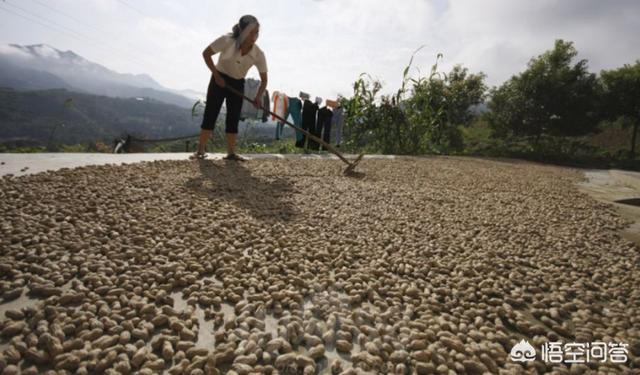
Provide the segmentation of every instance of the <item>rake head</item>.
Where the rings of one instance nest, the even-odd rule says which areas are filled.
[[[350,175],[354,173],[355,173],[355,169],[357,165],[362,159],[364,155],[365,154],[360,154],[357,158],[348,165],[344,172],[345,175]]]

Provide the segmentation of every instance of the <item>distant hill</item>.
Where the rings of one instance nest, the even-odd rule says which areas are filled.
[[[33,91],[19,91],[3,88],[0,91],[0,143],[18,139],[26,139],[46,143],[53,132],[55,143],[74,144],[89,141],[101,140],[109,142],[124,134],[135,134],[148,138],[165,138],[196,134],[199,130],[199,120],[192,117],[191,110],[172,105],[150,98],[114,98],[73,92],[61,89]]]
[[[186,108],[190,109],[199,93],[189,92],[182,92],[165,88],[148,75],[144,74],[140,75],[117,73],[99,64],[87,60],[71,51],[61,51],[44,44],[25,46],[10,44],[0,46],[0,87],[8,87],[20,90],[66,89],[91,94],[126,98],[147,97]]]
[[[194,101],[200,100],[204,101],[206,98],[206,93],[204,93],[193,90],[185,89],[187,90],[171,90],[174,92],[178,94],[186,97]]]
[[[148,75],[121,74],[87,60],[71,51],[62,51],[43,44],[26,46],[0,44],[0,143],[47,144],[52,136],[52,143],[74,144],[101,140],[107,142],[127,134],[148,139],[170,138],[198,134],[201,118],[192,117],[192,106],[199,100],[204,101],[207,94],[191,90],[175,90],[164,88]],[[273,126],[257,126],[250,121],[240,125],[241,134],[247,137],[263,140],[273,139]],[[241,118],[254,119],[262,114],[249,103],[244,103]],[[259,81],[247,79],[246,94],[252,98],[258,89]],[[218,121],[223,123],[226,111],[224,105]]]
[[[71,89],[72,87],[60,77],[50,73],[7,63],[5,60],[0,59],[0,87],[13,88],[23,90],[37,90],[58,88],[63,89]]]

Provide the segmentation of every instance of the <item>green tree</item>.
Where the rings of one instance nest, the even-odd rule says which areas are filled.
[[[530,61],[525,71],[513,77],[498,88],[494,88],[491,93],[489,122],[496,135],[505,137],[510,136],[533,137],[536,146],[542,135],[559,136],[577,136],[587,134],[595,130],[599,120],[597,105],[599,93],[599,85],[596,75],[588,72],[586,59],[571,64],[578,54],[572,43],[557,39],[554,49],[546,52]]]
[[[347,114],[345,120],[348,144],[352,147],[377,152],[399,154],[445,153],[462,148],[462,138],[458,126],[468,124],[473,116],[470,108],[474,105],[481,103],[485,94],[484,73],[470,74],[466,68],[456,65],[448,75],[437,71],[437,62],[433,65],[429,77],[410,78],[409,73],[414,56],[404,71],[402,85],[394,95],[388,96],[376,97],[383,87],[381,83],[363,73],[354,84],[354,96],[342,102]]]
[[[601,72],[601,78],[604,86],[603,105],[603,110],[605,117],[614,121],[618,120],[627,126],[632,126],[632,134],[630,150],[632,159],[635,156],[636,144],[640,119],[640,60],[633,65],[626,64],[622,67],[617,69]]]
[[[462,136],[458,126],[468,126],[474,116],[470,109],[484,100],[486,89],[484,82],[486,76],[482,73],[474,74],[469,74],[468,69],[457,65],[447,74],[442,74],[437,72],[435,64],[428,78],[413,80],[412,94],[407,100],[407,113],[412,131],[411,140],[415,143],[422,137],[423,147],[432,152],[445,153],[462,148]]]
[[[377,99],[377,95],[382,88],[382,84],[363,72],[353,85],[354,95],[350,98],[343,98],[340,103],[344,108],[346,114],[345,119],[345,139],[347,147],[355,149],[366,149],[368,145],[369,151],[375,151],[372,147],[372,145],[378,137],[374,132],[381,128],[381,122],[380,115],[376,105]]]

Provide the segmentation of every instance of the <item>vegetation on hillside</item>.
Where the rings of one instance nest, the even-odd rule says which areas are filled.
[[[354,152],[409,154],[449,154],[524,158],[537,161],[599,167],[615,167],[640,169],[640,162],[635,153],[640,116],[640,62],[597,74],[588,72],[588,60],[575,61],[578,53],[571,42],[557,40],[551,50],[531,59],[526,70],[514,76],[500,86],[487,90],[484,73],[471,73],[463,66],[456,66],[449,73],[439,71],[437,61],[427,76],[410,77],[411,60],[404,72],[402,84],[395,95],[389,97],[380,95],[382,84],[364,73],[355,81],[353,96],[342,100],[347,110],[347,149]],[[473,110],[486,100],[488,110],[479,114]],[[619,147],[622,141],[628,144],[625,150]]]
[[[19,91],[3,88],[0,92],[0,138],[5,143],[13,141],[30,140],[46,146],[55,143],[71,144],[101,141],[110,143],[116,138],[126,133],[153,138],[172,137],[196,133],[198,128],[187,109],[146,98],[113,98],[80,93],[63,90]]]

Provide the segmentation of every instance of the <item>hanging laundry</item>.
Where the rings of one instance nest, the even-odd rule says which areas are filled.
[[[317,130],[318,136],[322,135],[322,139],[327,143],[330,143],[330,137],[332,121],[333,112],[326,106],[322,107],[324,108],[319,109],[317,119]],[[322,150],[327,150],[323,145]]]
[[[286,118],[288,111],[288,97],[283,92],[275,91],[273,95],[273,113],[277,116],[272,116],[272,120],[276,121],[276,140],[279,140],[282,136],[283,131],[284,127],[284,121]]]
[[[263,101],[262,106],[263,106],[261,119],[263,123],[268,121],[269,116],[269,112],[267,110],[270,106],[270,98],[268,90],[265,90],[265,93],[263,97]]]
[[[316,128],[316,117],[318,109],[318,105],[314,103],[307,99],[304,100],[302,115],[302,124],[301,128],[313,134]],[[296,142],[296,147],[303,148],[307,145],[308,141],[307,137],[304,134],[300,142]]]
[[[302,102],[300,99],[293,97],[289,97],[288,113],[292,118],[294,123],[297,127],[301,127],[302,123]],[[303,133],[299,131],[296,131],[296,143],[303,141]]]
[[[310,128],[310,133],[319,138],[321,137],[321,125],[318,120],[320,120],[316,117],[315,127]],[[319,150],[320,146],[319,143],[312,139],[309,139],[308,144],[308,149],[316,151]],[[317,110],[319,107],[322,103],[322,98],[316,96],[314,106],[315,104]]]
[[[274,114],[284,119],[287,113],[288,102],[289,100],[285,93],[278,91],[274,91],[272,100],[273,102],[273,112]],[[276,121],[277,117],[273,115],[272,120]]]
[[[326,105],[327,106],[333,109],[335,109],[339,104],[337,100],[334,100],[326,99],[325,103]]]
[[[341,143],[344,120],[344,109],[342,106],[338,106],[338,107],[334,109],[332,119],[332,124],[335,131],[335,141],[337,146],[339,147]]]

